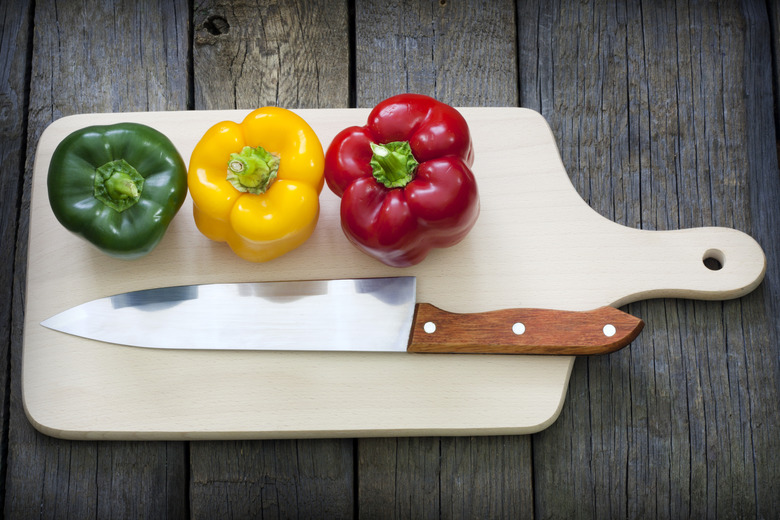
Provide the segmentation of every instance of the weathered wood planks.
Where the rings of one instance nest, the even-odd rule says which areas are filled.
[[[28,1],[14,3],[8,2],[0,6],[0,63],[4,64],[0,70],[0,249],[5,259],[0,266],[0,303],[0,397],[3,404],[0,414],[2,429],[0,436],[0,453],[5,454],[8,450],[10,412],[9,408],[11,385],[17,383],[11,374],[12,354],[18,352],[20,341],[19,327],[23,322],[22,316],[24,281],[23,273],[16,273],[15,264],[24,262],[25,252],[16,248],[19,218],[22,211],[22,189],[24,184],[26,115],[27,103],[27,83],[26,68],[29,58],[30,21],[32,16],[32,9]],[[0,506],[4,506],[6,499],[7,458],[3,456],[0,460]]]
[[[430,95],[449,103],[461,106],[517,106],[517,81],[515,56],[516,36],[513,3],[505,0],[494,2],[477,2],[392,0],[394,1],[357,2],[355,12],[355,58],[357,107],[370,107],[389,96],[404,92],[415,92]]]
[[[186,2],[48,3],[3,3],[1,100],[2,116],[2,247],[7,251],[0,281],[11,297],[0,303],[0,330],[10,366],[3,446],[5,516],[113,516],[196,517],[231,516],[426,517],[774,517],[780,509],[778,446],[780,377],[778,349],[778,180],[773,99],[777,91],[778,8],[771,2],[752,1],[693,4],[645,2],[475,2],[472,8],[452,0],[439,2],[243,3],[195,4],[192,14]],[[532,437],[370,439],[363,440],[197,443],[101,443],[60,441],[37,434],[25,419],[18,391],[29,190],[21,171],[30,172],[36,140],[50,120],[74,112],[249,107],[268,102],[301,107],[368,106],[401,89],[429,93],[456,104],[529,106],[542,112],[553,126],[566,167],[582,196],[600,213],[628,226],[659,229],[715,224],[751,232],[764,246],[769,262],[766,281],[754,294],[726,303],[661,300],[632,304],[628,310],[646,320],[647,328],[629,349],[602,358],[578,359],[561,418],[549,429]],[[375,26],[377,15],[391,26]]]
[[[30,194],[29,175],[38,138],[49,123],[62,116],[74,113],[113,111],[187,109],[189,91],[187,33],[188,10],[186,2],[118,2],[114,4],[95,1],[82,4],[71,2],[39,2],[35,3],[26,144],[24,193],[19,217],[17,251],[26,252]],[[21,334],[15,333],[12,339],[11,393],[5,514],[9,517],[24,517],[33,511],[43,516],[96,517],[118,516],[153,517],[162,514],[172,518],[185,517],[187,510],[187,452],[185,443],[140,442],[94,443],[67,442],[46,437],[34,430],[25,417],[20,391]],[[14,274],[22,291],[26,264],[23,253],[14,265]],[[21,316],[24,300],[17,296],[14,300],[14,315]]]
[[[720,224],[753,233],[766,249],[771,273],[777,256],[777,160],[770,112],[769,33],[762,2],[694,5],[644,2],[624,5],[605,2],[538,5],[521,6],[520,103],[541,110],[554,128],[567,169],[583,197],[602,214],[630,226],[653,230]],[[649,325],[630,348],[607,357],[577,359],[564,409],[557,423],[534,437],[534,467],[555,467],[555,471],[535,471],[534,489],[538,516],[595,517],[770,516],[778,510],[776,441],[769,432],[778,432],[778,339],[772,311],[777,276],[768,273],[762,288],[741,300],[715,303],[674,300],[645,301],[628,307]]]
[[[242,108],[255,108],[268,104],[294,108],[345,107],[349,98],[349,42],[347,5],[346,1],[326,2],[285,1],[265,3],[261,2],[216,0],[196,3],[193,18],[194,33],[193,55],[195,110]]]

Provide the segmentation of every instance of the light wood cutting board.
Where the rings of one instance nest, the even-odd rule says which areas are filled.
[[[472,129],[476,158],[473,168],[479,184],[482,210],[477,224],[462,244],[434,252],[420,265],[405,269],[390,268],[356,251],[341,233],[338,210],[339,199],[324,188],[320,221],[312,238],[299,249],[266,264],[253,264],[237,258],[225,245],[209,241],[195,229],[189,197],[160,245],[149,256],[133,261],[112,260],[70,233],[55,220],[48,203],[46,177],[52,151],[68,133],[88,125],[132,121],[151,125],[170,137],[187,163],[193,147],[210,126],[222,120],[240,121],[248,111],[205,111],[76,115],[62,118],[48,127],[38,143],[33,178],[22,377],[24,408],[35,427],[48,435],[76,439],[203,439],[512,434],[532,433],[551,425],[561,411],[574,357],[499,355],[434,355],[351,353],[171,351],[116,346],[70,336],[41,327],[41,321],[63,310],[92,299],[126,291],[183,284],[415,275],[418,279],[418,300],[455,312],[475,312],[522,306],[583,310],[654,297],[721,299],[743,296],[761,283],[766,263],[762,248],[748,235],[728,228],[705,228],[670,231],[641,231],[620,226],[598,215],[578,196],[563,166],[552,134],[541,114],[521,108],[461,108]],[[316,130],[325,148],[340,129],[366,123],[367,109],[295,110]],[[703,264],[706,257],[719,259],[723,269],[711,270]]]

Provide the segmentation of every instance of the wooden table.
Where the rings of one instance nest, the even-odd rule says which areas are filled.
[[[780,513],[780,263],[780,188],[776,136],[780,33],[780,9],[774,2],[752,1],[691,4],[687,2],[393,1],[198,1],[49,1],[9,0],[0,4],[0,159],[1,214],[0,333],[3,402],[0,495],[6,517],[282,518],[580,518],[660,517],[777,518]],[[403,90],[425,93],[457,106],[524,106],[541,112],[552,127],[566,168],[582,198],[601,214],[628,227],[662,230],[712,225],[736,228],[755,237],[769,260],[764,283],[747,297],[723,302],[658,299],[630,304],[626,310],[646,320],[646,329],[630,347],[608,356],[577,359],[562,412],[552,427],[530,436],[179,442],[94,442],[58,440],[37,432],[25,418],[20,391],[31,173],[37,141],[48,123],[75,113],[248,108],[270,104],[293,108],[366,107]]]

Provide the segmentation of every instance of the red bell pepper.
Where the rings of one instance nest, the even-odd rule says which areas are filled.
[[[401,94],[382,101],[370,113],[366,126],[345,128],[332,140],[325,157],[325,179],[330,189],[342,199],[340,208],[342,229],[349,240],[360,250],[390,266],[407,267],[421,262],[433,248],[445,248],[460,242],[474,226],[479,213],[479,200],[476,180],[470,168],[474,157],[472,142],[466,121],[455,108],[427,96],[416,94]]]

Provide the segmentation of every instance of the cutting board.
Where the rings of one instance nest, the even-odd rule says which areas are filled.
[[[433,252],[422,264],[404,269],[387,267],[357,251],[343,236],[339,223],[339,199],[324,188],[320,221],[311,239],[298,249],[269,263],[253,264],[236,257],[226,245],[207,240],[195,229],[189,197],[161,243],[150,255],[135,261],[113,260],[61,227],[48,205],[46,178],[52,150],[70,132],[88,125],[133,121],[153,126],[171,138],[187,163],[193,148],[208,127],[222,120],[240,121],[248,110],[75,115],[57,120],[46,129],[37,146],[33,178],[21,387],[26,412],[34,427],[51,436],[75,439],[228,439],[436,435],[528,434],[554,423],[562,408],[574,358],[525,355],[472,355],[151,350],[107,344],[62,334],[40,326],[42,320],[87,300],[133,290],[185,284],[416,275],[419,299],[453,312],[478,312],[519,306],[581,310],[655,297],[722,299],[744,296],[761,282],[766,264],[762,248],[747,234],[722,227],[650,232],[622,227],[600,216],[579,197],[564,168],[551,131],[541,114],[520,108],[461,108],[472,131],[476,157],[473,169],[480,185],[481,215],[467,238],[455,247]],[[311,124],[325,147],[341,128],[366,123],[367,109],[312,109],[295,111]],[[715,271],[704,264],[706,257],[718,260],[723,267]]]

